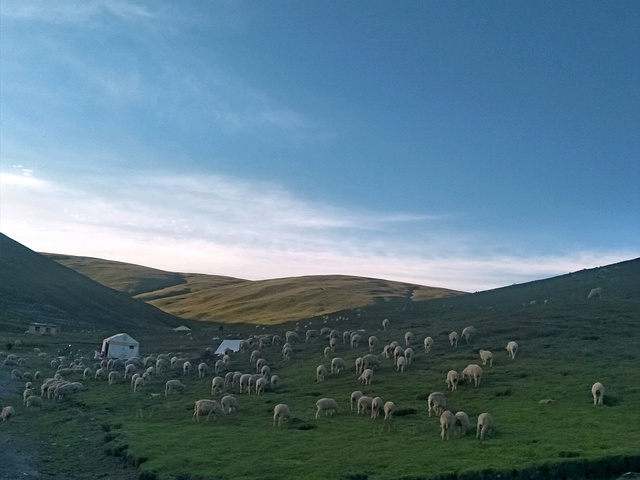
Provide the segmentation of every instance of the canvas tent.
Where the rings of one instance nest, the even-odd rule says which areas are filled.
[[[191,332],[191,328],[182,325],[173,329],[174,332]]]
[[[126,333],[119,333],[103,340],[100,356],[104,358],[112,358],[127,359],[138,356],[139,352],[139,342],[138,342]]]
[[[225,350],[228,349],[232,350],[233,352],[237,352],[240,348],[240,344],[241,340],[223,340],[215,352],[216,355],[224,355]]]

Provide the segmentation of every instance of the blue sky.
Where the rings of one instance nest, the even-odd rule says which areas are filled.
[[[144,2],[112,0],[25,1],[0,2],[0,230],[33,250],[108,258],[165,269],[258,279],[317,274],[361,275],[473,291],[523,282],[638,257],[640,245],[640,2],[475,2],[383,1],[309,2],[290,1]]]

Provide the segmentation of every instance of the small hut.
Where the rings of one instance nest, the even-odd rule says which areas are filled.
[[[58,329],[58,325],[39,323],[33,322],[35,323],[30,323],[27,333],[31,334],[42,335],[53,335],[57,334]]]
[[[126,333],[119,333],[103,340],[102,347],[100,354],[100,357],[105,358],[117,358],[126,360],[133,357],[137,357],[139,353],[139,342],[134,339]]]

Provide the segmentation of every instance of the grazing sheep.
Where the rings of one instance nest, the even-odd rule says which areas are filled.
[[[4,421],[8,421],[15,413],[15,409],[11,406],[7,406],[2,409],[2,410],[0,414],[0,420],[1,418],[4,423]]]
[[[378,344],[378,339],[377,337],[372,335],[368,338],[369,352],[370,352],[374,351]]]
[[[342,370],[346,370],[346,365],[345,361],[341,358],[339,357],[335,357],[337,358],[332,359],[331,366],[331,373],[338,373]]]
[[[275,390],[280,384],[280,377],[277,375],[272,375],[270,380],[270,384],[273,390]]]
[[[453,370],[450,370],[447,374],[446,381],[447,387],[453,391],[455,391],[459,382],[460,376],[457,371]]]
[[[255,387],[256,394],[260,395],[258,394],[264,393],[269,384],[269,379],[268,379],[264,377],[261,377],[256,380]]]
[[[172,393],[177,392],[184,391],[186,387],[184,384],[182,384],[179,380],[173,379],[168,381],[167,381],[165,385],[165,397]]]
[[[133,389],[135,393],[141,390],[145,383],[145,379],[142,377],[137,377],[135,380]]]
[[[298,334],[294,331],[287,331],[285,335],[285,341],[288,343],[295,343],[298,339]]]
[[[251,375],[249,374],[242,374],[240,378],[239,385],[240,393],[250,393],[250,387]]]
[[[518,346],[517,342],[513,341],[511,341],[507,343],[506,349],[508,352],[511,359],[514,359],[516,355],[518,350]]]
[[[362,358],[362,368],[365,369],[369,368],[373,370],[381,365],[378,357],[374,354],[368,354],[363,357]]]
[[[353,391],[350,398],[351,405],[351,409],[352,411],[356,409],[358,401],[363,395],[364,394],[360,391]]]
[[[495,429],[495,426],[492,415],[488,413],[483,413],[479,415],[477,425],[477,433],[476,438],[484,439],[485,435],[488,435],[491,431]]]
[[[424,339],[424,343],[425,353],[429,353],[431,349],[434,345],[434,342],[432,337],[429,336]]]
[[[256,373],[260,373],[261,369],[265,366],[267,365],[267,361],[263,358],[259,358],[256,362]]]
[[[135,371],[136,367],[134,364],[130,364],[126,365],[124,373],[124,379],[127,379],[128,376],[132,376]]]
[[[271,370],[269,366],[267,365],[265,365],[261,368],[260,373],[261,375],[266,378],[269,379],[271,375]]]
[[[406,332],[404,336],[405,340],[405,346],[408,347],[410,346],[414,338],[414,336],[412,332],[408,331],[409,332]]]
[[[291,356],[293,352],[293,350],[291,347],[287,347],[283,349],[283,360],[285,361],[289,361],[291,360]]]
[[[250,362],[253,363],[257,362],[257,361],[260,357],[261,353],[259,350],[253,350],[250,356]],[[283,348],[284,350],[284,347]]]
[[[332,351],[331,347],[329,346],[328,346],[324,348],[324,357],[328,357]]]
[[[390,325],[390,321],[389,320],[385,318],[382,322],[383,329],[386,331]]]
[[[221,377],[217,376],[212,379],[212,385],[211,394],[212,396],[222,392],[224,387],[224,379]]]
[[[199,417],[206,414],[206,420],[208,420],[211,414],[214,414],[221,418],[225,414],[217,401],[208,399],[202,399],[194,402],[194,410],[193,419],[199,421]]]
[[[468,376],[470,383],[473,379],[475,387],[479,386],[482,376],[482,370],[480,366],[475,364],[469,364],[461,373],[463,381]]]
[[[395,411],[395,404],[391,401],[389,401],[384,404],[383,408],[385,416],[384,415],[384,420],[387,421],[391,421],[393,416],[393,414]]]
[[[279,428],[283,421],[289,421],[291,417],[289,407],[285,404],[279,404],[274,407],[273,426],[275,426],[277,421]]]
[[[491,351],[481,349],[479,352],[480,358],[484,366],[485,364],[485,367],[488,361],[490,365],[491,368],[492,366],[493,356]]]
[[[359,345],[361,341],[361,336],[358,334],[352,334],[350,340],[350,344],[351,348],[357,348]]]
[[[92,378],[93,376],[93,372],[91,368],[88,367],[83,370],[83,380],[86,381]]]
[[[28,388],[24,390],[23,395],[23,404],[27,405],[26,404],[26,401],[28,397],[33,395],[34,393],[33,389],[29,388]]]
[[[465,436],[467,432],[471,429],[471,425],[470,420],[468,416],[465,412],[461,411],[455,414],[455,426],[457,431],[461,436]]]
[[[370,413],[372,404],[373,398],[368,396],[362,396],[358,399],[357,404],[357,414],[363,414]]]
[[[239,407],[237,400],[233,395],[227,395],[222,398],[220,403],[223,411],[225,414],[229,414],[233,411],[238,411]]]
[[[596,382],[592,387],[591,391],[594,399],[594,405],[603,405],[603,398],[605,390],[603,385],[599,382]]]
[[[404,356],[406,359],[407,366],[408,364],[409,366],[412,362],[414,351],[411,347],[407,347],[404,352]]]
[[[440,416],[446,406],[446,399],[444,394],[440,392],[434,392],[429,395],[428,400],[428,413],[430,418],[432,411],[436,416]]]
[[[402,374],[404,371],[404,369],[407,363],[407,361],[406,357],[402,356],[397,359],[397,371],[400,371]]]
[[[11,373],[11,380],[22,380],[23,378],[23,376],[19,369],[13,369]]]
[[[317,382],[325,381],[324,380],[324,378],[326,374],[326,367],[323,365],[319,365],[317,368],[316,372],[317,374]]]
[[[317,330],[311,329],[312,330],[307,330],[305,339],[305,343],[309,343],[309,340],[315,341],[319,338],[320,334]]]
[[[207,365],[205,362],[201,362],[198,366],[198,374],[199,378],[203,378],[206,376],[207,370]]]
[[[365,369],[358,379],[359,382],[365,385],[370,385],[372,382],[373,374],[373,370],[369,369]]]
[[[315,417],[318,418],[321,412],[325,412],[325,416],[331,414],[336,413],[338,409],[337,404],[334,399],[330,398],[322,398],[316,402],[317,411]]]
[[[447,410],[440,415],[441,439],[444,440],[446,435],[447,441],[450,437],[450,432],[456,428],[456,419],[454,415],[451,411]]]
[[[25,401],[26,407],[27,409],[34,408],[38,408],[42,409],[42,398],[34,395],[31,395],[26,398],[26,403]]]
[[[374,419],[378,418],[381,412],[383,411],[384,407],[384,403],[381,397],[376,397],[372,399],[371,408],[371,418]]]
[[[601,287],[598,287],[591,290],[587,298],[589,299],[597,297],[602,297],[602,292],[603,292]]]
[[[449,338],[450,345],[453,347],[457,347],[458,341],[458,333],[454,331],[450,333],[448,338]]]
[[[331,352],[334,352],[338,344],[338,338],[332,337],[329,341],[329,347]]]
[[[159,354],[155,367],[157,372],[159,373],[169,369],[170,364],[168,359],[163,357],[161,358]]]
[[[397,365],[397,361],[399,357],[403,357],[404,355],[404,348],[399,345],[395,347],[393,353],[394,360],[394,364]]]
[[[462,331],[462,336],[465,340],[468,343],[474,335],[475,335],[476,331],[475,327],[471,326],[467,326],[469,327],[465,327]]]
[[[118,382],[121,377],[121,374],[117,371],[116,372],[115,370],[110,372],[109,371],[108,380],[109,385],[112,385]]]

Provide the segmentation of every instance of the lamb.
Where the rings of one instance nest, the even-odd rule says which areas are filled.
[[[455,391],[459,382],[460,376],[457,371],[453,370],[451,370],[447,373],[446,382],[448,389],[450,388],[453,391]]]
[[[477,433],[476,438],[484,439],[485,435],[488,435],[491,431],[495,429],[495,426],[492,415],[488,413],[483,413],[479,415],[477,425]]]
[[[594,405],[603,405],[603,398],[605,390],[603,385],[599,382],[596,382],[592,387],[591,391],[594,399]]]
[[[489,362],[491,368],[492,366],[493,356],[491,351],[481,349],[479,352],[482,363],[486,366],[487,362]]]
[[[201,362],[198,366],[198,374],[199,378],[203,378],[206,376],[207,370],[207,365],[205,362]]]
[[[222,398],[220,403],[223,411],[225,414],[229,414],[233,411],[238,411],[239,407],[237,400],[233,395],[227,395]]]
[[[409,331],[410,332],[406,332],[404,336],[405,340],[405,346],[408,347],[410,346],[412,341],[413,341],[414,337],[413,333]]]
[[[429,353],[431,349],[434,345],[434,342],[432,337],[429,336],[424,339],[424,343],[425,353]]]
[[[275,426],[277,421],[279,428],[283,421],[289,421],[291,417],[289,407],[285,404],[279,404],[274,407],[273,426]]]
[[[450,437],[450,432],[456,428],[456,419],[454,415],[451,411],[447,410],[440,415],[441,435],[441,439],[444,440],[446,435],[447,441]]]
[[[353,391],[350,398],[351,404],[351,409],[352,411],[356,409],[358,402],[358,401],[363,395],[364,394],[360,391]]]
[[[42,409],[42,398],[34,395],[32,395],[26,398],[26,407],[27,409],[32,408],[38,408]]]
[[[471,326],[469,326],[464,328],[461,335],[465,340],[468,343],[474,335],[475,335],[476,331],[475,327]]]
[[[384,407],[384,403],[381,397],[376,397],[372,399],[371,408],[371,418],[374,419],[378,418],[381,412],[383,411]]]
[[[120,373],[117,371],[110,371],[108,377],[108,381],[109,385],[112,385],[118,382],[118,381],[121,377]]]
[[[469,377],[469,383],[473,379],[475,386],[479,386],[481,380],[482,374],[482,370],[480,366],[475,364],[469,364],[461,373],[463,381],[467,377]]]
[[[0,420],[1,418],[4,423],[4,421],[8,421],[15,413],[15,409],[11,406],[7,406],[2,409],[2,410],[0,414]]]
[[[449,334],[449,341],[451,346],[453,347],[457,347],[458,341],[458,333],[454,331]]]
[[[173,379],[168,381],[167,381],[165,385],[165,397],[172,393],[179,391],[184,391],[186,387],[186,386],[179,381],[180,380]]]
[[[372,410],[371,409],[373,398],[368,396],[362,396],[358,399],[357,404],[357,414],[363,414],[368,413]]]
[[[378,339],[377,337],[372,335],[368,338],[369,352],[373,352],[378,344]]]
[[[222,393],[224,386],[224,379],[221,377],[217,376],[212,379],[212,384],[211,395],[213,396],[217,394],[218,393]]]
[[[202,399],[194,402],[194,410],[193,419],[199,421],[199,417],[205,414],[207,415],[206,420],[208,420],[211,414],[214,414],[221,418],[225,414],[217,401],[208,399]]]
[[[382,322],[382,325],[384,329],[384,331],[387,331],[388,327],[390,326],[390,324],[389,320],[385,318]]]
[[[384,415],[384,420],[387,421],[391,421],[393,416],[393,414],[395,411],[395,406],[394,402],[390,401],[389,401],[384,404],[383,408],[385,416]]]
[[[506,349],[508,352],[511,359],[514,359],[516,355],[518,350],[518,346],[517,342],[513,341],[511,341],[507,343]]]
[[[444,410],[444,407],[446,407],[446,399],[444,394],[440,392],[434,392],[429,395],[428,400],[428,413],[430,418],[432,412],[437,416],[441,415]]]
[[[407,363],[407,361],[406,357],[399,357],[397,360],[397,371],[400,371],[402,374],[404,371],[404,369]]]
[[[316,372],[317,374],[317,382],[325,381],[324,380],[324,378],[326,374],[326,367],[323,365],[319,365],[317,368]]]
[[[365,385],[370,385],[372,382],[373,374],[373,370],[369,369],[365,369],[358,379],[359,382]]]
[[[455,426],[457,431],[460,435],[465,436],[467,432],[471,429],[471,424],[468,415],[464,411],[460,411],[455,414]]]
[[[346,365],[345,361],[341,358],[339,357],[335,357],[337,358],[332,359],[331,366],[331,373],[338,373],[342,370],[346,370]]]
[[[601,287],[596,287],[598,288],[593,288],[588,295],[587,299],[588,298],[589,299],[597,297],[602,297],[602,292],[603,292]]]
[[[325,415],[332,414],[337,412],[338,408],[337,404],[334,399],[330,398],[322,398],[316,402],[317,411],[315,417],[317,419],[322,411]]]

